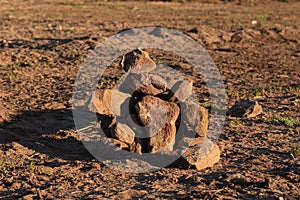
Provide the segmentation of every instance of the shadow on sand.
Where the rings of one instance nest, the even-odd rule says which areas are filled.
[[[92,157],[78,138],[78,137],[75,131],[75,126],[73,121],[72,110],[68,109],[64,109],[60,110],[32,111],[25,111],[14,117],[12,121],[0,124],[0,142],[4,147],[8,148],[13,141],[29,149],[33,149],[37,153],[45,154],[51,157],[59,158],[70,161],[79,160],[92,160]]]

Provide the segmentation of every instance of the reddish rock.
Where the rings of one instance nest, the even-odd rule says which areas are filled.
[[[151,152],[156,152],[169,153],[173,151],[173,146],[175,141],[176,129],[175,125],[168,123],[166,123],[164,127],[158,132],[154,134],[155,133],[150,133],[151,135],[149,142],[149,148]]]
[[[165,119],[165,121],[171,124],[175,124],[176,121],[178,117],[180,110],[177,104],[170,102],[165,101],[153,96],[144,96],[141,101],[136,104],[135,109],[142,124],[145,126],[149,125],[151,122],[151,120],[162,121],[162,119]]]
[[[215,144],[208,140],[206,140],[203,144],[199,145],[196,145],[192,147],[187,149],[183,154],[181,158],[177,161],[177,165],[184,168],[195,168],[199,170],[214,166],[220,159],[220,151],[219,146]]]
[[[139,119],[144,126],[148,126],[148,132],[146,136],[150,137],[149,142],[149,147],[142,147],[152,152],[157,152],[161,151],[164,152],[168,152],[172,151],[176,133],[176,128],[175,123],[178,117],[180,110],[177,104],[164,101],[158,98],[150,96],[144,96],[141,101],[136,104],[136,111],[138,115]]]

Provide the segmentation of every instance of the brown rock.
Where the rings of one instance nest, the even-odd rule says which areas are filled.
[[[186,102],[188,103],[184,103],[182,107],[183,107],[181,114],[183,122],[185,123],[188,129],[190,129],[196,133],[199,137],[204,138],[205,138],[208,128],[209,119],[208,118],[208,110],[201,106],[196,103],[192,102]]]
[[[165,119],[166,122],[174,125],[178,117],[180,110],[177,104],[170,102],[164,101],[156,97],[150,96],[144,96],[141,101],[136,104],[135,109],[138,115],[139,119],[144,126],[146,126],[153,123],[150,121],[154,121],[158,123]]]
[[[246,100],[245,100],[237,103],[227,111],[227,115],[235,117],[242,117],[251,118],[257,116],[263,112],[262,106],[256,101]]]
[[[158,132],[154,134],[153,132],[149,134],[151,134],[149,145],[150,152],[156,152],[169,153],[173,151],[173,146],[175,141],[176,129],[175,125],[168,123],[166,123],[164,127]]]
[[[124,123],[120,122],[116,122],[113,126],[112,125],[110,131],[113,138],[118,139],[118,140],[127,144],[132,144],[134,142],[135,134],[133,130],[128,126]]]
[[[156,95],[165,91],[167,87],[167,85],[166,81],[162,78],[156,75],[152,74],[140,74],[130,73],[120,87],[120,91],[129,93],[133,93],[135,91],[139,93],[151,95],[155,96]]]
[[[193,87],[193,83],[190,81],[186,80],[182,80],[180,81],[176,82],[174,86],[173,86],[171,90],[170,97],[168,97],[172,100],[170,101],[174,101],[175,99],[176,98],[182,102],[184,102],[192,93]]]
[[[106,89],[104,90],[96,90],[93,95],[91,99],[86,105],[87,109],[92,112],[95,112],[99,114],[110,115],[121,116],[121,109],[123,104],[127,106],[130,99],[130,95],[125,93],[123,93],[117,90]]]
[[[130,151],[133,152],[140,154],[142,154],[142,150],[141,141],[140,143],[139,139],[135,139],[137,140],[131,144],[130,147]]]
[[[154,61],[150,58],[148,53],[138,48],[124,55],[120,64],[124,69],[127,73],[130,69],[130,71],[136,73],[140,73],[149,72],[156,68],[156,65]]]
[[[150,137],[149,142],[149,146],[143,147],[148,152],[169,152],[173,150],[173,146],[175,141],[176,128],[175,123],[178,117],[180,110],[177,104],[164,101],[158,98],[150,96],[144,96],[141,101],[136,104],[136,111],[138,115],[139,119],[144,126],[148,126],[148,131],[146,136]]]
[[[177,166],[178,165],[184,168],[188,168],[193,167],[199,170],[204,169],[208,167],[211,167],[217,163],[220,159],[220,150],[218,146],[218,145],[212,143],[211,141],[207,140],[206,142],[201,145],[196,145],[186,150],[182,156],[177,162]]]

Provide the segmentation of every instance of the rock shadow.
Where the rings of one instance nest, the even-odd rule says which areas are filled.
[[[8,122],[0,123],[0,144],[3,145],[4,151],[6,151],[5,149],[13,148],[12,143],[15,142],[23,146],[33,150],[37,153],[45,154],[54,158],[60,158],[66,160],[92,160],[93,158],[81,142],[76,134],[75,127],[73,120],[72,109],[62,109],[60,110],[30,111],[23,111]]]

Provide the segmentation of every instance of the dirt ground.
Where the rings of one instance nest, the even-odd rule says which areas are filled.
[[[40,0],[13,0],[9,1],[1,0],[0,5],[0,178],[0,198],[9,199],[21,198],[28,199],[54,199],[59,198],[106,199],[300,199],[300,41],[300,1],[247,1],[157,2],[109,2],[93,0]],[[80,141],[76,133],[72,116],[72,89],[78,69],[88,53],[108,37],[124,29],[144,26],[157,26],[169,28],[184,32],[199,42],[209,53],[218,67],[226,87],[228,109],[238,100],[249,99],[258,101],[263,107],[263,114],[251,119],[228,117],[218,143],[222,152],[220,162],[213,167],[204,170],[164,168],[154,172],[135,174],[114,170],[100,163],[89,154]],[[152,59],[164,58],[158,55]]]

